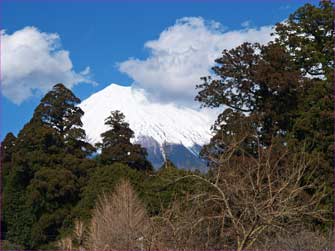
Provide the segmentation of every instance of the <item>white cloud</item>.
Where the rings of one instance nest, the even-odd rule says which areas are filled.
[[[91,83],[96,83],[90,79],[90,71],[89,67],[78,73],[73,70],[72,62],[69,56],[69,51],[63,50],[61,47],[59,34],[53,33],[45,33],[40,31],[34,27],[26,27],[11,34],[7,34],[3,29],[1,32],[1,62],[2,94],[18,105],[31,96],[48,91],[54,84],[61,82],[65,85],[70,88],[79,83]]]
[[[264,26],[257,29],[249,28],[232,31],[224,31],[219,23],[215,22],[208,22],[200,17],[186,17],[176,21],[174,25],[161,32],[158,39],[146,42],[145,47],[149,49],[150,54],[149,57],[143,60],[131,58],[119,64],[119,70],[128,75],[134,80],[134,85],[145,89],[155,100],[167,102],[174,102],[192,105],[196,94],[195,85],[201,83],[200,78],[211,74],[210,69],[214,64],[214,60],[219,57],[224,49],[230,49],[237,46],[246,41],[251,42],[267,43],[271,38],[272,26]]]
[[[250,27],[251,23],[251,22],[252,21],[248,20],[241,23],[242,28],[243,27],[246,28]]]

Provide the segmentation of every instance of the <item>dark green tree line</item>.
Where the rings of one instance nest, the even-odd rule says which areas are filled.
[[[42,100],[35,110],[32,118],[19,133],[14,145],[10,150],[5,150],[4,158],[11,153],[10,171],[6,177],[6,181],[4,189],[4,204],[3,213],[6,232],[3,237],[14,243],[22,245],[30,249],[40,247],[49,242],[56,239],[62,227],[66,227],[67,221],[71,216],[71,208],[79,201],[81,188],[87,181],[89,170],[95,165],[93,161],[85,158],[95,150],[91,145],[85,142],[85,132],[81,128],[82,124],[80,119],[84,112],[77,105],[80,101],[73,93],[61,84],[57,84]]]
[[[30,121],[25,125],[16,138],[13,134],[9,133],[1,144],[1,153],[3,194],[3,212],[1,221],[3,233],[1,238],[7,240],[11,243],[22,246],[28,249],[51,248],[54,242],[71,228],[75,218],[81,217],[88,218],[89,209],[94,206],[95,197],[102,191],[94,193],[88,185],[92,183],[103,189],[112,189],[111,185],[118,181],[118,179],[131,174],[129,168],[133,169],[151,171],[152,167],[146,158],[146,150],[139,145],[130,143],[134,133],[126,122],[123,114],[119,111],[113,112],[106,120],[106,124],[112,128],[102,134],[101,153],[93,160],[92,155],[96,149],[86,141],[86,135],[82,127],[81,117],[85,113],[77,106],[81,100],[62,84],[58,84],[42,98],[40,103],[36,108]],[[140,172],[133,170],[135,178],[140,185],[145,175]],[[95,180],[101,181],[100,178],[106,183],[96,184]],[[106,175],[107,170],[111,170],[111,175]],[[110,164],[117,164],[111,169]],[[125,164],[119,167],[117,163]]]
[[[318,7],[307,4],[297,10],[284,22],[276,25],[274,34],[276,39],[266,45],[245,43],[230,50],[224,50],[221,57],[217,59],[213,72],[219,78],[203,77],[203,83],[197,86],[199,92],[196,98],[203,106],[215,108],[228,107],[219,116],[213,127],[215,134],[209,145],[205,146],[202,152],[203,156],[209,160],[210,165],[215,167],[215,163],[210,158],[223,152],[228,148],[230,143],[241,140],[247,147],[249,154],[257,155],[256,143],[247,136],[251,132],[257,135],[260,145],[266,148],[274,142],[279,142],[293,153],[303,150],[308,152],[318,167],[316,172],[311,173],[320,187],[324,187],[327,195],[324,202],[331,217],[332,210],[333,170],[333,110],[333,90],[333,47],[334,41],[333,18],[333,4],[329,1],[321,1]]]

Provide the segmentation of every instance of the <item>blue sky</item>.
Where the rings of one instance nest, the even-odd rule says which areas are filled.
[[[162,72],[166,71],[171,73],[167,61],[175,62],[175,57],[180,57],[180,52],[195,41],[198,34],[210,34],[211,38],[208,42],[214,48],[209,49],[215,58],[217,46],[233,46],[235,37],[245,39],[250,35],[252,41],[265,33],[270,26],[285,19],[293,11],[307,2],[318,3],[314,1],[169,1],[43,1],[9,1],[1,1],[1,29],[5,30],[2,35],[4,47],[1,52],[4,57],[8,55],[2,62],[2,80],[1,109],[2,113],[1,140],[10,130],[16,134],[30,118],[42,95],[51,86],[42,84],[49,79],[56,80],[59,69],[59,79],[69,80],[69,85],[77,96],[83,99],[102,89],[112,82],[128,85],[133,83],[151,93],[155,101],[173,102],[175,100],[181,103],[192,96],[192,91],[186,94],[185,90],[191,89],[190,85],[170,86],[167,82],[175,79],[175,83],[183,83],[194,79],[207,74],[208,64],[200,65],[197,72],[188,73],[189,69],[185,69],[181,74],[193,76],[190,80],[183,77],[176,79],[172,76],[160,82]],[[62,56],[56,59],[56,63],[62,64],[71,63],[65,70],[53,62],[45,66],[52,71],[55,66],[54,75],[37,65],[27,77],[22,73],[31,64],[29,51],[17,54],[15,44],[20,36],[16,31],[21,31],[21,40],[29,40],[32,34],[53,42],[46,50],[50,49],[50,55],[45,50],[40,58],[55,57],[55,53],[61,52]],[[194,50],[206,48],[207,42],[198,38]],[[192,51],[187,50],[182,58],[177,58],[177,62],[184,62],[185,57],[193,57]],[[181,43],[179,39],[184,39],[187,34],[185,47],[178,47]],[[203,53],[197,52],[194,57],[203,58]],[[164,66],[155,66],[164,60]],[[86,67],[90,69],[89,73],[84,71]],[[265,36],[260,41],[267,41]],[[153,65],[156,70],[151,72]],[[52,34],[58,34],[56,39]],[[36,44],[33,40],[30,45]],[[30,93],[30,88],[35,90]],[[36,83],[42,79],[40,84]]]

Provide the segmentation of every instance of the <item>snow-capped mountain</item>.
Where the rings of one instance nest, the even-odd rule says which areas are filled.
[[[168,104],[154,103],[148,100],[143,90],[135,88],[112,84],[104,89],[92,95],[81,103],[80,106],[85,113],[82,118],[83,126],[90,142],[95,143],[101,140],[100,134],[109,129],[104,123],[105,118],[109,116],[111,111],[115,110],[119,110],[124,113],[126,120],[135,134],[134,141],[147,148],[148,154],[148,158],[156,168],[162,165],[166,156],[179,167],[188,168],[195,168],[204,167],[204,163],[199,158],[198,154],[201,146],[209,142],[211,136],[210,127],[213,122],[213,117],[207,113],[184,107],[179,107],[173,104]]]

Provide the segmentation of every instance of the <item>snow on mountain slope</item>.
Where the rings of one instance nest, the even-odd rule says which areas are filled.
[[[211,136],[210,127],[213,122],[213,117],[206,113],[184,107],[178,107],[173,104],[168,104],[152,103],[147,99],[143,90],[133,88],[129,86],[121,86],[116,84],[112,84],[104,89],[94,94],[82,102],[80,106],[85,113],[82,118],[83,126],[90,142],[95,143],[101,140],[100,134],[109,128],[103,122],[109,116],[111,111],[115,110],[119,110],[124,113],[126,120],[135,134],[134,141],[140,142],[145,138],[150,138],[157,142],[160,147],[164,144],[182,145],[194,153],[194,146],[201,146],[209,142]]]

